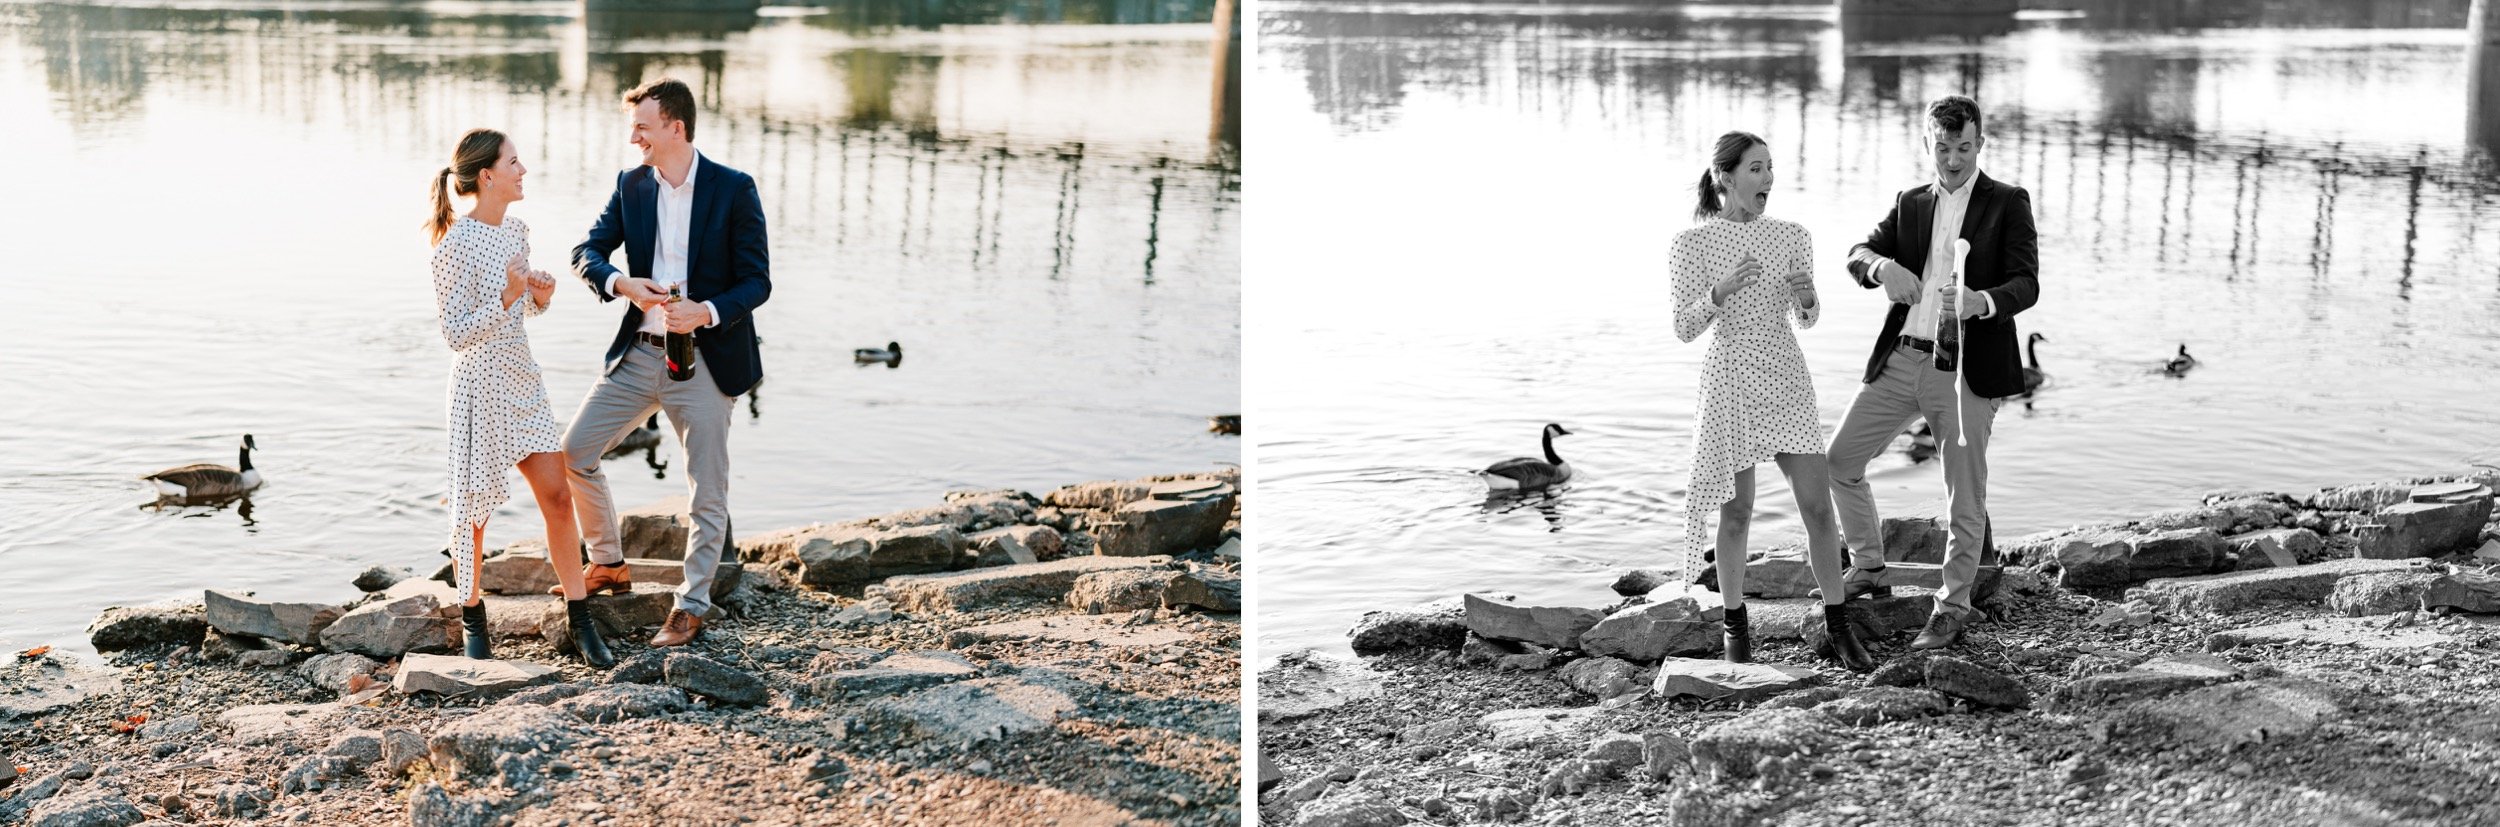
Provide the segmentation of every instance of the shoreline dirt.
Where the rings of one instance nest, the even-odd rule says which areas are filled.
[[[807,538],[947,533],[941,526],[874,534],[873,521],[792,530],[776,555],[771,537],[740,542],[750,556],[728,618],[711,621],[692,645],[653,652],[648,628],[609,637],[618,668],[593,672],[527,629],[495,636],[498,657],[555,667],[530,688],[452,696],[393,688],[389,681],[421,656],[375,661],[234,635],[124,624],[116,630],[163,639],[108,652],[103,670],[52,653],[0,654],[0,707],[48,704],[40,694],[78,674],[105,674],[71,701],[0,725],[0,824],[482,824],[1237,824],[1240,774],[1237,471],[1093,485],[1108,498],[1061,514],[1028,494],[1016,524],[1066,524],[1067,557],[934,573],[808,588]],[[1221,483],[1220,539],[1163,557],[1098,558],[1085,552],[1117,533],[1118,506],[1172,480]],[[1007,584],[932,605],[895,590],[910,581],[975,575]],[[1101,561],[1127,586],[1081,610],[1068,597],[1089,581],[1057,572]],[[1183,583],[1231,582],[1233,606],[1208,609],[1221,598],[1181,597]],[[871,562],[887,552],[880,540],[860,542]],[[952,539],[967,565],[976,552]]]
[[[2474,825],[2500,823],[2500,623],[2500,601],[2457,611],[2442,582],[2500,583],[2500,521],[2490,520],[2487,490],[2468,545],[2409,560],[2342,562],[2407,530],[2391,502],[2318,501],[2349,487],[2302,498],[2258,494],[2274,517],[2250,520],[2238,493],[2136,523],[2038,535],[2010,544],[2004,583],[1983,606],[1993,614],[1946,653],[2020,688],[1939,676],[1936,665],[1863,675],[1828,666],[1793,633],[1763,639],[1765,598],[1755,598],[1756,662],[1812,668],[1814,683],[1745,700],[1658,696],[1650,663],[1615,665],[1585,651],[1494,643],[1474,634],[1497,627],[1444,604],[1366,618],[1392,650],[1352,661],[1317,653],[1291,654],[1260,674],[1261,824],[1344,826],[1406,824],[1947,825],[2056,824]],[[2201,522],[2243,552],[2251,531],[2307,525],[2321,545],[2276,556],[2285,567],[2211,559],[2207,575],[2114,585],[2094,545],[2136,531],[2136,565],[2156,564],[2164,529]],[[1880,663],[1906,662],[1911,629],[1897,629],[1871,648]],[[1633,691],[1601,701],[1627,684],[1591,678],[1609,668],[1624,673]]]

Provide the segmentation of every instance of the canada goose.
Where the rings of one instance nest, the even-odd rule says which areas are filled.
[[[2163,367],[2163,372],[2173,376],[2183,376],[2190,370],[2198,366],[2198,361],[2188,353],[2186,345],[2182,343],[2179,348],[2177,356],[2167,362]]]
[[[251,452],[257,448],[253,436],[247,433],[242,438],[237,468],[206,463],[194,464],[164,470],[142,477],[155,485],[161,497],[195,499],[231,496],[254,490],[262,484],[262,476],[252,465]]]
[[[2026,354],[2029,364],[2023,368],[2023,396],[2029,397],[2047,382],[2048,376],[2039,369],[2036,353],[2036,342],[2047,340],[2043,334],[2035,332],[2029,335],[2026,342]]]
[[[1573,469],[1553,450],[1552,439],[1556,436],[1567,436],[1571,433],[1558,424],[1549,424],[1544,427],[1541,440],[1544,453],[1544,460],[1524,457],[1499,462],[1477,473],[1491,491],[1529,491],[1541,489],[1570,480]]]
[[[660,445],[661,439],[657,414],[652,414],[644,425],[628,433],[613,447],[602,456],[609,458],[615,458],[634,452],[651,450]]]
[[[896,342],[889,342],[883,349],[875,348],[859,348],[854,351],[855,362],[863,364],[874,363],[886,363],[890,365],[898,365],[903,355],[902,347]]]
[[[1219,434],[1237,435],[1241,433],[1241,417],[1238,413],[1227,415],[1214,415],[1209,418],[1209,432]]]
[[[1917,430],[1910,433],[1911,440],[1905,451],[1912,459],[1914,464],[1926,461],[1935,457],[1938,451],[1938,442],[1930,424],[1922,421]]]

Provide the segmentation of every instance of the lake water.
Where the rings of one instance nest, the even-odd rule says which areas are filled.
[[[2037,353],[2051,387],[1998,415],[1991,459],[1991,509],[2001,538],[2184,506],[2215,488],[2301,489],[2500,463],[2500,179],[2491,170],[2500,114],[2468,106],[2467,3],[2075,3],[2079,11],[2002,17],[1842,21],[1830,7],[1329,4],[1264,2],[1257,79],[1247,106],[1264,171],[1247,319],[1259,333],[1249,375],[1258,481],[1260,653],[1344,648],[1343,632],[1360,613],[1476,590],[1512,591],[1528,599],[1602,604],[1615,571],[1678,565],[1696,378],[1705,345],[1673,338],[1664,247],[1688,218],[1710,140],[1733,128],[1769,139],[1779,178],[1768,211],[1809,228],[1825,307],[1819,326],[1801,333],[1827,436],[1852,397],[1886,304],[1848,281],[1839,264],[1903,190],[1929,175],[1915,136],[1925,100],[1959,91],[1978,98],[1992,135],[1982,169],[2031,190],[2040,231],[2042,300],[2018,324],[2048,337]],[[1546,421],[1574,429],[1557,447],[1581,476],[1551,497],[1490,501],[1471,470],[1535,450]],[[1893,452],[1871,471],[1887,510],[1942,498],[1942,471]],[[1803,540],[1784,479],[1763,467],[1754,547]],[[2154,371],[2183,342],[2205,365],[2179,380]]]
[[[1240,409],[1239,168],[1231,149],[1209,143],[1211,2],[1110,2],[956,7],[857,2],[691,15],[603,12],[603,3],[0,3],[0,98],[12,195],[0,200],[10,291],[33,309],[15,315],[0,377],[0,651],[47,643],[84,650],[83,626],[103,607],[235,587],[282,599],[343,599],[355,573],[378,562],[432,571],[445,540],[442,401],[451,356],[436,331],[424,238],[425,182],[469,126],[503,128],[524,153],[530,197],[511,212],[533,225],[538,267],[558,272],[633,155],[617,95],[646,79],[673,74],[699,90],[698,149],[760,179],[773,243],[774,298],[757,315],[768,379],[735,418],[731,506],[742,534],[933,504],[946,489],[1053,486],[1238,463],[1240,440],[1207,433],[1207,416]],[[619,311],[568,283],[530,333],[560,420],[568,420],[592,381]],[[231,463],[246,431],[268,482],[249,508],[149,510],[139,475],[196,460]],[[673,437],[653,470],[638,456],[608,463],[621,506],[685,493]],[[540,537],[541,519],[516,477],[515,499],[489,526],[492,545]],[[854,366],[852,348],[904,342],[900,369]]]

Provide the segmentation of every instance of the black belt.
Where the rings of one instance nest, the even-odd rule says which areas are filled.
[[[639,340],[656,348],[666,349],[666,340],[665,336],[641,332],[637,331],[636,335]]]
[[[1898,344],[1922,352],[1933,353],[1935,346],[1935,341],[1906,335],[1898,336]]]

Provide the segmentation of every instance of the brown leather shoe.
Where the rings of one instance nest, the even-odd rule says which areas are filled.
[[[1926,650],[1946,648],[1959,642],[1962,638],[1966,627],[1971,618],[1966,611],[1944,604],[1938,603],[1921,633],[1910,643],[1911,649]]]
[[[632,592],[632,584],[629,567],[621,562],[613,566],[590,564],[584,566],[585,597],[602,593],[625,594]],[[549,588],[547,593],[561,595],[562,587],[560,583]]]
[[[691,642],[700,632],[702,625],[701,619],[683,610],[672,608],[662,628],[651,641],[651,646],[656,647],[679,646]]]

